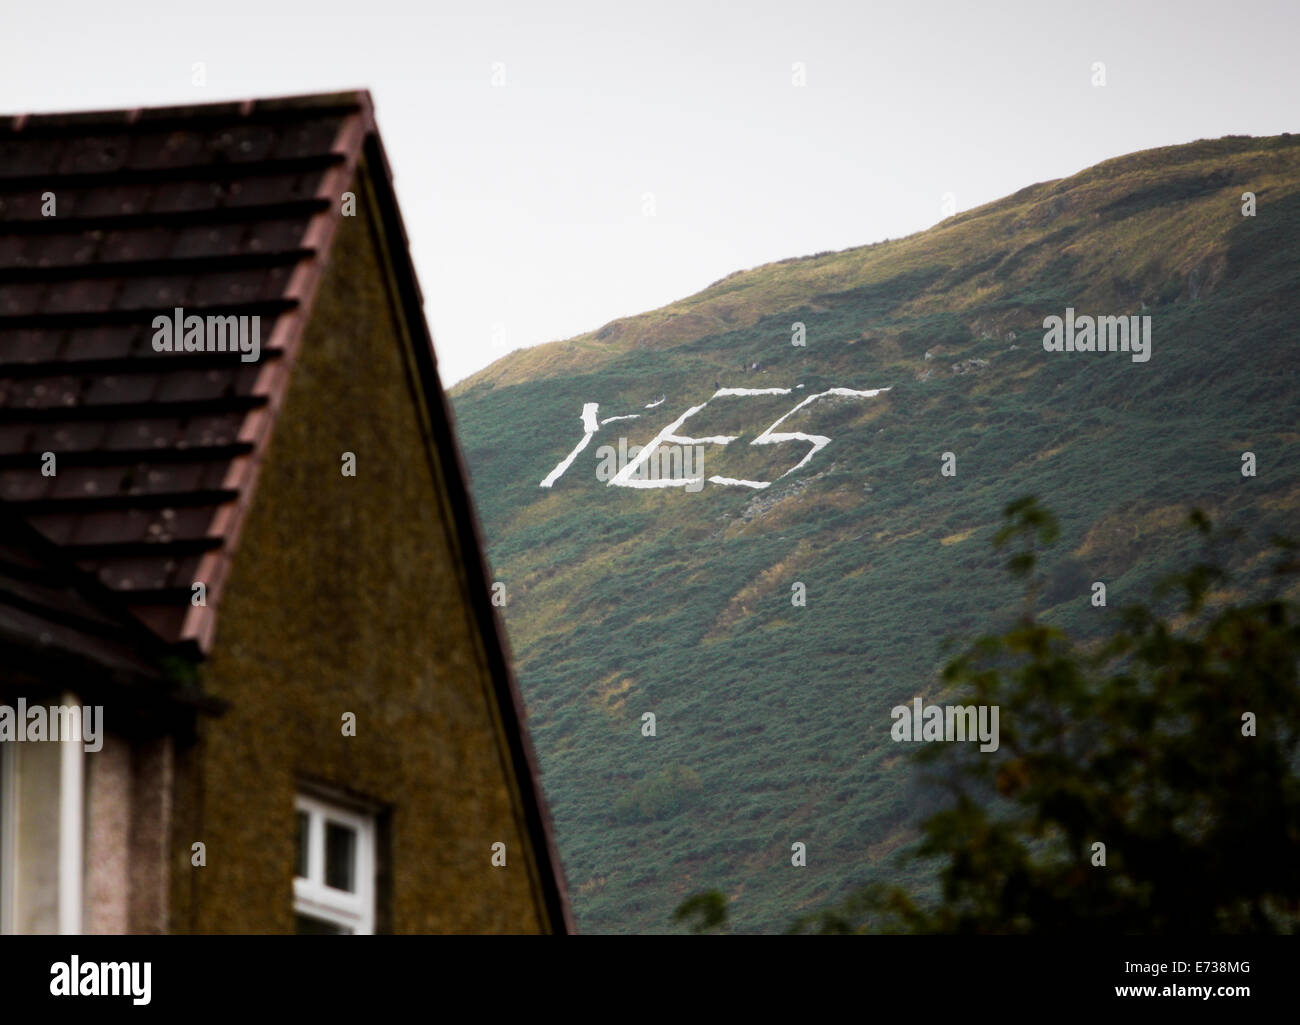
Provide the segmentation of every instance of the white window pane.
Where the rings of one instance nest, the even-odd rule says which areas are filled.
[[[15,777],[12,792],[15,799],[11,822],[15,825],[14,862],[12,929],[19,934],[55,934],[59,932],[58,900],[60,779],[61,771],[61,744],[47,742],[15,745],[13,764]]]

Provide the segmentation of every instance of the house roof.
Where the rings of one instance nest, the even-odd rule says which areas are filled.
[[[83,572],[88,616],[143,624],[162,645],[201,654],[210,648],[231,560],[341,214],[340,199],[363,160],[375,187],[391,263],[467,569],[470,593],[541,873],[549,915],[557,928],[573,928],[503,630],[490,600],[490,580],[461,458],[369,93],[356,92],[168,108],[0,117],[0,513],[29,525],[48,543],[45,553]],[[153,349],[153,319],[181,307],[186,314],[261,317],[261,359],[247,364],[228,353],[158,353]],[[206,586],[206,606],[191,603],[196,580]],[[54,453],[56,473],[45,476],[46,453]],[[7,585],[0,551],[0,606]]]
[[[190,641],[206,651],[260,451],[266,444],[339,213],[339,202],[374,123],[366,93],[204,106],[0,119],[0,497],[121,599],[122,604],[167,642]],[[262,359],[248,364],[223,353],[158,353],[152,348],[153,318],[182,307],[188,315],[260,315]],[[207,605],[190,603],[194,581],[206,583]],[[44,452],[55,453],[57,474],[39,473]]]

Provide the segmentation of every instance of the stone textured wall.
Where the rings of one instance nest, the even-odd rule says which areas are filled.
[[[132,751],[130,740],[107,733],[101,751],[85,754],[85,852],[83,894],[83,931],[92,934],[121,934],[130,931],[129,916],[131,894],[129,856],[129,838],[131,825]]]

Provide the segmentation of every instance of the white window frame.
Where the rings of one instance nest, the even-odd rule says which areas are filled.
[[[59,845],[58,902],[59,932],[64,935],[79,935],[82,931],[86,803],[85,798],[85,751],[82,737],[74,736],[60,740]],[[78,723],[84,722],[85,710],[75,694],[65,693],[62,700],[65,706],[80,708]]]
[[[13,892],[16,864],[16,804],[14,742],[0,742],[0,935],[13,934]]]
[[[295,797],[295,813],[305,813],[308,817],[307,848],[307,877],[298,876],[295,856],[294,912],[347,928],[354,934],[373,934],[375,914],[376,828],[373,816],[312,796],[300,794]],[[349,892],[328,886],[325,881],[325,826],[329,821],[353,830],[356,835],[354,874],[357,891]]]

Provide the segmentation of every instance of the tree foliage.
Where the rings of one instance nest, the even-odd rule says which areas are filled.
[[[1238,600],[1218,552],[1224,543],[1203,515],[1194,512],[1191,525],[1203,535],[1207,555],[1158,589],[1154,604],[1088,611],[1113,617],[1113,627],[1099,643],[1078,643],[1063,627],[1038,621],[1033,612],[1035,547],[1055,540],[1055,520],[1031,498],[1007,506],[1005,527],[994,540],[999,547],[1020,542],[1007,567],[1026,584],[1026,612],[1005,632],[982,637],[945,666],[946,703],[998,706],[1001,742],[996,752],[981,752],[977,743],[935,743],[916,746],[932,780],[947,791],[947,803],[921,825],[920,842],[908,856],[926,861],[937,869],[937,899],[885,884],[862,889],[838,906],[797,920],[791,931],[951,933],[1136,933],[1295,932],[1300,919],[1300,778],[1296,766],[1300,737],[1300,619],[1283,586],[1298,567],[1294,543],[1279,539],[1275,584],[1253,600]]]

